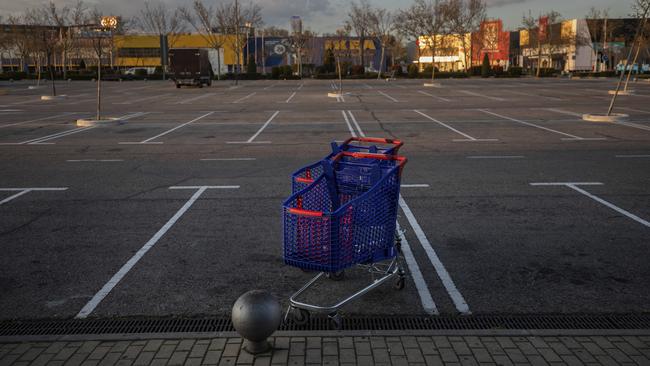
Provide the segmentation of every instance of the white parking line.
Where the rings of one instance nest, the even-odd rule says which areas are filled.
[[[530,183],[531,186],[564,186],[572,189],[615,211],[649,228],[650,228],[650,222],[647,221],[619,207],[596,196],[578,187],[579,186],[598,186],[603,185],[603,183],[595,182],[586,182],[582,183]]]
[[[528,122],[509,117],[502,115],[487,110],[481,109],[477,109],[484,113],[525,125],[565,136],[569,138],[562,138],[562,140],[575,141],[590,141],[607,140],[604,138],[585,138],[570,134],[559,131]]]
[[[263,90],[268,90],[276,86],[277,84],[278,86],[278,83],[274,83],[276,84],[273,84],[263,88]]]
[[[352,122],[353,122],[354,126],[356,126],[357,130],[363,133],[361,128],[355,117],[352,112],[353,111],[348,110],[348,113],[350,117]],[[365,134],[363,134],[362,137],[365,137]]]
[[[514,156],[468,156],[465,158],[470,159],[522,159],[526,157],[522,156],[518,156],[512,155]]]
[[[422,91],[418,91],[418,93],[431,97],[432,97],[439,100],[446,102],[451,102],[451,100],[446,98],[441,97],[431,94],[427,92]]]
[[[39,121],[43,121],[71,115],[77,114],[79,113],[65,113],[53,116],[36,119],[8,124],[4,124],[0,125],[0,128],[4,128],[12,126],[20,125]]]
[[[50,135],[29,140],[15,143],[0,143],[0,145],[24,145],[28,144],[31,145],[46,144],[43,142],[63,137],[82,132],[92,129],[96,128],[96,126],[90,126],[88,127],[76,128],[72,130],[65,131]]]
[[[253,136],[246,141],[230,141],[225,143],[230,144],[269,144],[272,142],[268,141],[262,141],[256,142],[254,141],[264,130],[277,116],[280,112],[281,111],[276,111],[264,124]]]
[[[433,249],[430,243],[401,195],[399,197],[399,204],[406,216],[417,237],[429,258],[440,279],[459,312],[463,314],[471,314],[469,308],[463,297],[457,289],[449,274]],[[420,295],[422,304],[426,311],[437,312],[426,283],[414,258],[411,253],[412,261],[416,265],[412,267],[407,260],[408,269],[412,274],[414,281],[423,281],[420,283],[416,282],[416,286]],[[365,137],[365,134],[357,124],[358,133],[361,137]],[[403,233],[399,230],[400,236],[406,243]],[[420,292],[419,288],[423,288],[427,291]],[[351,136],[356,137],[354,133]],[[399,228],[399,222],[396,226]]]
[[[559,101],[563,100],[560,98],[547,96],[529,93],[514,90],[508,89],[502,89],[502,91],[520,95],[529,96],[537,98],[544,98]]]
[[[0,188],[0,191],[11,192],[19,192],[15,194],[1,201],[0,200],[0,205],[5,204],[21,196],[31,192],[38,191],[64,191],[68,189],[67,187],[63,188]]]
[[[81,159],[77,160],[67,160],[65,161],[71,163],[90,162],[122,162],[125,160],[119,159]]]
[[[401,195],[399,196],[399,204],[413,229],[415,234],[425,251],[429,259],[456,308],[461,314],[471,314],[469,307],[463,296],[457,288],[451,277],[427,238],[412,212]]]
[[[396,224],[396,229],[401,240],[401,250],[412,278],[414,282],[419,295],[422,306],[425,312],[432,315],[438,315],[439,312],[434,301],[422,274],[421,270],[413,254],[409,244],[398,222]]]
[[[164,142],[151,142],[154,140],[158,138],[166,135],[172,132],[190,124],[202,119],[208,116],[213,114],[215,112],[209,112],[188,122],[184,123],[164,132],[157,135],[148,139],[142,141],[134,144],[151,144],[153,143],[157,144],[161,144]],[[132,144],[134,143],[124,143],[120,142],[119,144]]]
[[[367,89],[374,89],[373,87],[366,83],[363,83],[363,86]]]
[[[257,159],[255,158],[207,158],[203,159],[200,159],[200,161],[254,161]]]
[[[629,122],[625,122],[622,121],[614,123],[620,125],[643,130],[650,131],[650,126],[647,126]]]
[[[115,287],[128,273],[150,249],[152,249],[155,245],[191,207],[207,189],[238,189],[240,186],[198,186],[196,187],[170,187],[170,189],[180,189],[197,190],[192,196],[169,220],[140,250],[123,265],[120,269],[93,297],[81,310],[75,317],[81,319],[88,317],[96,308],[99,304]]]
[[[401,187],[404,188],[428,188],[431,186],[428,184],[402,184]]]
[[[304,86],[304,82],[300,84],[300,86],[295,90],[299,90],[298,91],[302,89]]]
[[[414,112],[419,114],[432,121],[439,124],[444,127],[445,127],[454,132],[466,138],[462,140],[452,140],[455,142],[465,142],[469,141],[474,142],[497,141],[497,139],[478,139],[473,137],[454,128],[428,115],[418,110],[413,110]]]
[[[400,102],[396,99],[390,96],[382,91],[378,91],[378,93],[384,96],[390,100],[395,103],[396,103]]]
[[[237,104],[242,102],[247,99],[257,94],[258,93],[254,92],[248,95],[236,100],[237,101],[232,102],[233,104]]]
[[[506,99],[497,97],[494,97],[486,95],[473,92],[464,90],[459,90],[459,92],[469,95],[480,97],[496,101],[506,101]]]
[[[284,102],[288,104],[288,102],[289,104],[291,100],[294,96],[295,98],[295,96],[297,92],[293,92],[289,98]]]
[[[346,113],[346,111],[341,111],[342,113],[347,126],[350,132],[353,137],[357,137],[357,135],[351,124],[349,119]]]

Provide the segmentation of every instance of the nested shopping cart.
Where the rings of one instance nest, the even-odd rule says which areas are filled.
[[[396,279],[395,287],[401,290],[405,284],[404,272],[400,266],[395,239],[396,219],[402,169],[408,159],[388,153],[358,152],[340,149],[317,164],[311,164],[310,176],[294,176],[294,193],[283,203],[284,229],[284,260],[286,264],[310,271],[318,271],[317,275],[291,296],[287,317],[291,317],[294,323],[300,324],[308,322],[311,312],[325,313],[332,319],[336,327],[340,329],[341,321],[338,311],[341,307],[392,279]],[[298,297],[325,276],[340,281],[344,270],[359,266],[372,274],[373,282],[332,305],[320,305],[299,301]],[[302,190],[299,185],[306,185]]]

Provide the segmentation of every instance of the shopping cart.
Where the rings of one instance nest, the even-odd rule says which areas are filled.
[[[337,311],[343,306],[397,276],[395,287],[401,290],[405,284],[404,272],[399,264],[398,255],[399,251],[395,244],[396,219],[402,169],[407,161],[405,157],[374,153],[352,152],[343,150],[319,162],[320,169],[311,171],[316,173],[306,187],[294,193],[283,203],[284,229],[284,260],[286,264],[306,270],[321,272],[291,296],[286,318],[291,317],[294,323],[301,324],[309,320],[310,312],[326,313],[332,320],[339,329],[342,321]],[[378,277],[365,287],[333,305],[319,305],[298,301],[298,297],[323,277],[337,278],[345,269],[359,266]]]

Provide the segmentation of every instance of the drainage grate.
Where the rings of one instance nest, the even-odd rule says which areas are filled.
[[[563,329],[567,330],[624,329],[650,329],[650,314],[610,314],[608,315],[491,315],[427,317],[423,316],[349,316],[343,318],[343,330],[357,331],[448,330],[546,330]],[[4,321],[0,322],[0,336],[23,336],[128,334],[161,333],[199,333],[232,332],[234,329],[229,317],[217,317],[215,318],[135,318],[117,319]],[[279,331],[315,331],[332,330],[332,325],[327,317],[312,317],[308,324],[299,326],[290,322],[282,324]]]

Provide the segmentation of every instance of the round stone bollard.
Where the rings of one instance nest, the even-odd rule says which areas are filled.
[[[279,327],[282,317],[282,310],[279,301],[272,295],[266,291],[258,290],[254,290],[246,293],[239,297],[235,303],[232,310],[232,322],[236,331],[245,339],[243,349],[249,353],[254,354],[258,354],[268,351],[270,348],[267,338],[273,334]]]

